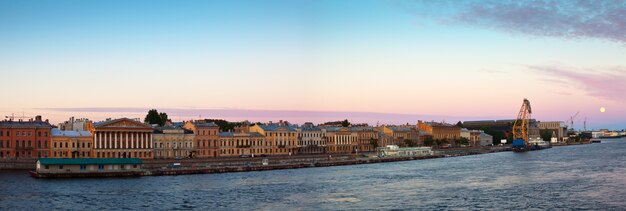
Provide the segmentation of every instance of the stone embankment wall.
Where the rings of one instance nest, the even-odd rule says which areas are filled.
[[[35,168],[36,159],[0,159],[0,170],[34,170]]]

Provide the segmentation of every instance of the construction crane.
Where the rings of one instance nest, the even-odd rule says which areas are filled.
[[[519,144],[521,139],[521,143],[523,147],[528,140],[528,134],[529,122],[531,118],[532,111],[530,103],[528,99],[524,99],[523,104],[521,107],[516,119],[512,127],[513,141],[514,146],[517,140],[518,145]]]
[[[586,123],[587,121],[587,117],[585,117],[584,122],[584,129],[583,127],[584,130],[582,131],[587,131]]]
[[[579,115],[580,111],[577,112],[577,113],[570,117],[571,118],[567,121],[565,122],[569,123],[568,128],[569,126],[571,130],[574,130],[574,119]]]
[[[15,116],[14,112],[13,114],[12,112],[11,116],[5,116],[5,118],[10,119],[8,120],[12,121],[16,119],[30,119],[28,118],[32,119],[34,117],[29,117],[24,115],[24,114],[23,112],[22,116]]]

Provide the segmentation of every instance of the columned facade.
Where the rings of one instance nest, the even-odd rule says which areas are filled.
[[[153,131],[151,127],[138,121],[125,118],[120,119],[110,120],[94,124],[94,151],[93,156],[97,158],[135,158],[150,159],[154,158],[153,151],[152,133]]]

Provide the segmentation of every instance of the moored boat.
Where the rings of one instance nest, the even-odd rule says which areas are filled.
[[[147,172],[142,168],[143,162],[140,158],[41,158],[37,160],[35,171],[30,171],[29,174],[35,178],[63,178],[86,177],[121,177],[144,176]]]

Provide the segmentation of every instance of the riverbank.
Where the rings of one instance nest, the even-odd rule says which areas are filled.
[[[195,174],[204,174],[253,171],[260,171],[303,168],[322,167],[353,165],[394,162],[429,159],[464,156],[509,151],[511,151],[510,147],[491,147],[487,148],[475,148],[455,149],[435,150],[432,155],[416,156],[386,157],[382,158],[378,157],[371,153],[367,153],[359,155],[349,155],[314,157],[304,159],[300,158],[290,159],[278,159],[278,164],[269,164],[273,161],[268,160],[268,165],[263,165],[262,160],[267,158],[257,158],[254,160],[247,160],[242,163],[238,162],[234,165],[226,165],[223,163],[219,163],[220,166],[212,167],[196,167],[186,168],[184,167],[175,169],[169,168],[156,169],[148,170],[146,176],[178,175]]]
[[[452,157],[484,154],[511,151],[511,147],[493,146],[495,147],[471,148],[461,148],[435,149],[431,155],[415,156],[389,157],[380,158],[374,153],[346,154],[338,155],[300,155],[268,157],[241,158],[237,157],[227,158],[201,159],[166,160],[162,159],[149,160],[145,160],[143,166],[144,172],[139,176],[187,175],[185,174],[208,174],[238,172],[261,171],[322,167],[352,165],[406,161]],[[9,166],[12,168],[3,168],[14,170],[30,170],[34,169],[35,160],[23,160],[4,160],[0,162],[5,164],[0,166]],[[14,165],[8,165],[6,161],[13,161]]]

